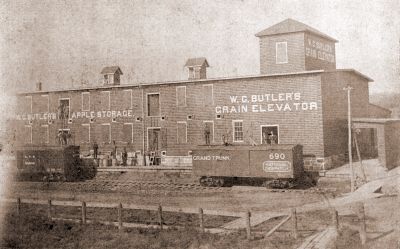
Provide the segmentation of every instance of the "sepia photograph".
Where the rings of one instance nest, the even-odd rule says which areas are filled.
[[[400,0],[233,0],[2,0],[0,10],[0,249],[44,248],[235,249],[400,249]]]

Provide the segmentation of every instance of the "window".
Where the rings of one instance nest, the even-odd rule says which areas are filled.
[[[264,144],[279,144],[279,129],[278,125],[261,125],[261,143]]]
[[[184,121],[178,121],[177,124],[177,142],[178,144],[182,144],[187,143],[187,123]]]
[[[195,75],[194,74],[194,68],[192,67],[188,67],[188,78],[190,79],[194,79]]]
[[[207,145],[212,143],[213,141],[214,143],[214,122],[212,121],[203,121],[204,125],[204,140]]]
[[[123,97],[122,101],[123,103],[123,107],[126,109],[132,109],[132,89],[125,89],[127,90],[123,90]]]
[[[81,141],[83,143],[90,143],[90,124],[82,124],[82,128]]]
[[[213,85],[211,84],[207,84],[209,85],[203,85],[203,89],[204,103],[205,106],[212,106],[213,104]]]
[[[124,142],[133,143],[133,123],[124,123],[123,128],[123,140]]]
[[[279,64],[288,63],[287,50],[287,42],[277,42],[276,45],[276,64]]]
[[[110,110],[110,91],[102,91],[101,94],[101,104],[102,110]]]
[[[63,98],[59,100],[59,105],[58,109],[59,117],[62,119],[69,119],[70,115],[70,99],[68,98]]]
[[[42,143],[49,143],[49,129],[48,125],[41,125],[41,135]]]
[[[157,93],[151,93],[147,94],[147,102],[148,116],[160,116],[160,111],[159,94]]]
[[[241,120],[234,120],[233,123],[233,142],[242,142],[244,141],[243,136],[243,121]]]
[[[111,143],[111,127],[110,123],[103,123],[101,129],[102,127],[102,142],[105,143]]]
[[[83,92],[81,96],[82,106],[82,111],[89,111],[90,109],[90,93],[88,92]]]
[[[179,106],[186,106],[186,86],[180,86],[176,87],[176,105]]]

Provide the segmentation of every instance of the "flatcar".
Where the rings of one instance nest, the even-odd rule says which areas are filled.
[[[78,146],[68,145],[70,146],[26,146],[17,148],[17,179],[25,181],[77,181],[95,177],[96,169],[93,165],[89,165],[83,162],[80,158],[80,147]]]
[[[193,171],[194,175],[199,177],[201,186],[227,186],[238,180],[252,180],[260,182],[267,186],[275,188],[290,188],[295,186],[304,177],[303,156],[303,150],[301,145],[289,145],[276,144],[272,145],[256,145],[258,146],[236,145],[226,146],[222,145],[200,146],[193,150]]]

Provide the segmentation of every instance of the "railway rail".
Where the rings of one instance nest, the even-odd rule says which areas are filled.
[[[159,193],[170,192],[179,192],[183,193],[187,192],[192,193],[222,193],[246,191],[284,192],[310,193],[321,192],[327,193],[328,192],[333,192],[337,189],[331,188],[323,188],[323,189],[312,187],[314,188],[300,189],[274,189],[258,186],[252,186],[216,187],[205,187],[196,182],[183,183],[173,182],[163,182],[152,180],[127,180],[123,181],[119,180],[93,179],[95,180],[89,180],[82,182],[15,182],[18,186],[24,189],[59,190],[65,190],[77,192],[122,192],[133,193],[142,191]]]

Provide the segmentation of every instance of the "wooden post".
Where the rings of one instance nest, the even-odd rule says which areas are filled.
[[[20,216],[21,214],[21,200],[18,196],[17,201],[17,215]]]
[[[296,208],[292,208],[291,210],[292,226],[292,235],[296,240],[298,237],[297,220]]]
[[[121,230],[122,230],[123,226],[122,221],[122,203],[119,203],[118,208],[118,229]]]
[[[250,222],[251,212],[249,211],[247,211],[245,216],[246,222],[246,227],[247,239],[250,240],[251,240],[251,220]]]
[[[163,222],[162,211],[162,207],[160,204],[158,207],[158,215],[160,228],[162,231],[163,227]]]
[[[359,204],[358,213],[358,215],[360,226],[359,230],[361,242],[363,246],[365,244],[367,239],[366,230],[365,213],[364,205],[361,201]]]
[[[204,222],[203,209],[201,208],[199,208],[199,220],[200,230],[203,234],[205,230],[204,226]]]
[[[82,214],[82,224],[85,225],[86,223],[86,202],[84,201],[82,201],[82,206],[81,210]]]
[[[48,201],[48,217],[51,221],[52,217],[52,203],[50,199]]]

